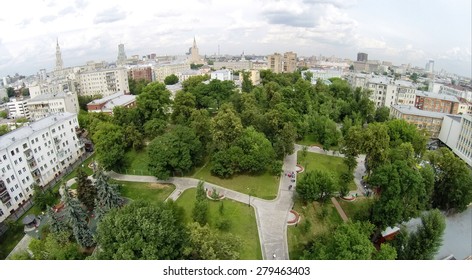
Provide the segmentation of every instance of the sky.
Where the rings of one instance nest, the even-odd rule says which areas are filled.
[[[424,67],[429,59],[435,60],[435,69],[472,77],[471,46],[472,9],[470,0],[251,0],[228,1],[224,0],[181,0],[165,1],[131,0],[103,1],[75,0],[15,0],[1,4],[0,23],[0,77],[17,73],[25,75],[36,74],[42,67],[50,71],[54,69],[56,40],[59,40],[65,67],[82,65],[91,60],[115,62],[118,54],[118,44],[123,43],[128,57],[137,54],[141,56],[152,53],[159,55],[185,55],[195,38],[201,55],[218,54],[218,45],[222,54],[247,54],[266,55],[276,52],[294,51],[300,56],[325,55],[355,60],[358,52],[367,52],[370,60],[391,61],[394,65],[407,64]]]

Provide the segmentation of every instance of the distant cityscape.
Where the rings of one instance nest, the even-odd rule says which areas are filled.
[[[431,138],[430,147],[434,148],[441,144],[449,147],[470,166],[472,166],[472,79],[436,70],[433,60],[426,61],[424,69],[407,64],[395,65],[388,61],[370,60],[368,53],[358,53],[355,60],[321,56],[299,57],[292,51],[259,56],[242,54],[237,56],[219,55],[201,56],[195,37],[188,53],[177,56],[161,56],[154,53],[128,56],[124,44],[118,44],[116,61],[111,63],[104,61],[88,61],[84,65],[65,67],[59,40],[56,45],[56,61],[54,70],[40,69],[36,75],[26,77],[19,74],[2,78],[0,84],[1,110],[6,117],[0,120],[0,125],[6,127],[6,134],[0,137],[0,161],[9,164],[2,164],[2,178],[0,182],[0,222],[4,220],[33,194],[32,183],[45,185],[65,168],[76,161],[85,151],[84,141],[74,132],[78,130],[79,96],[98,96],[87,105],[88,111],[112,114],[114,107],[135,107],[137,97],[130,93],[129,79],[162,82],[170,75],[178,76],[178,83],[167,87],[173,95],[182,88],[181,83],[194,76],[209,75],[211,79],[234,82],[240,89],[243,72],[249,72],[249,77],[253,85],[261,84],[261,71],[270,70],[274,73],[291,73],[298,71],[313,84],[320,83],[331,84],[330,79],[339,78],[347,80],[352,87],[365,89],[371,92],[370,98],[377,108],[389,107],[391,117],[404,119],[429,133]],[[19,118],[30,126],[18,125]]]

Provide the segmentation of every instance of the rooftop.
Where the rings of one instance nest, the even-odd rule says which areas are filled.
[[[443,100],[454,102],[459,102],[459,100],[454,96],[449,95],[445,94],[439,94],[431,92],[422,91],[420,90],[416,90],[415,93],[418,96],[426,97]]]
[[[449,114],[445,113],[433,112],[429,111],[421,110],[413,106],[403,105],[392,105],[391,108],[393,108],[397,110],[403,114],[410,115],[422,116],[425,117],[438,118],[442,119],[443,117],[447,115],[452,116]]]
[[[102,104],[119,97],[120,96],[124,95],[124,93],[122,92],[117,92],[113,94],[102,98],[100,99],[96,99],[88,103],[87,105],[97,105]]]
[[[72,113],[66,112],[62,113],[54,114],[29,124],[22,127],[14,130],[0,137],[0,150],[4,149],[15,143],[19,141],[27,138],[36,132],[40,131],[49,127],[55,124],[60,121],[68,119],[77,115]]]
[[[116,106],[122,106],[130,103],[136,100],[136,96],[134,95],[122,95],[106,103],[102,110],[114,110],[112,109]]]
[[[67,95],[71,95],[74,93],[68,93],[60,92],[62,93],[46,94],[42,94],[30,99],[30,100],[27,102],[49,101],[47,100],[62,98],[66,97]]]

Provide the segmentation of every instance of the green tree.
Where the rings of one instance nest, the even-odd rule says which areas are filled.
[[[196,100],[194,95],[190,93],[182,91],[178,91],[174,99],[173,110],[171,115],[171,119],[174,124],[187,125],[190,121],[191,116],[196,106]]]
[[[29,245],[29,248],[33,255],[35,260],[77,260],[84,259],[85,256],[80,252],[80,249],[77,243],[71,241],[71,234],[65,231],[54,233],[52,232],[44,234],[42,239],[32,239]]]
[[[9,98],[14,97],[16,96],[16,92],[15,92],[14,88],[10,87],[7,87],[6,92],[7,90],[7,95]]]
[[[376,109],[375,113],[375,117],[374,118],[376,122],[386,122],[388,119],[389,121],[390,109],[387,107],[383,106]]]
[[[124,129],[124,135],[126,135],[123,140],[124,144],[127,149],[131,148],[137,151],[142,149],[144,145],[144,141],[143,136],[142,134],[134,124],[129,124],[131,125],[127,125]]]
[[[55,202],[57,198],[57,193],[54,193],[52,189],[44,190],[39,186],[35,184],[33,187],[34,192],[33,195],[33,201],[36,206],[41,210],[45,210],[48,206],[54,205]]]
[[[182,175],[183,174],[191,170],[191,168],[201,161],[202,157],[202,146],[194,131],[190,128],[182,126],[176,126],[173,130],[155,138],[148,146],[148,152],[150,161],[149,168],[153,175],[161,179],[167,179],[172,173],[176,172]]]
[[[243,130],[242,134],[236,141],[235,145],[241,148],[243,153],[243,157],[239,158],[239,164],[241,171],[245,172],[256,173],[264,171],[269,164],[275,159],[275,154],[271,144],[267,139],[264,134],[256,131],[252,126]]]
[[[390,147],[397,147],[403,143],[410,142],[414,149],[416,155],[420,155],[424,153],[427,141],[427,133],[423,130],[418,130],[415,125],[407,123],[404,119],[394,119],[387,122],[386,123],[390,140]]]
[[[77,171],[77,196],[80,202],[85,205],[88,210],[92,210],[94,208],[95,198],[96,200],[97,191],[91,180],[88,177],[88,176],[82,168],[78,168]]]
[[[0,111],[0,118],[5,119],[9,116],[8,115],[7,111],[3,110],[4,111]]]
[[[145,123],[143,127],[145,135],[150,139],[153,139],[158,136],[164,134],[165,131],[168,125],[166,121],[158,119],[151,119]]]
[[[179,82],[179,78],[174,74],[170,74],[172,75],[167,76],[164,80],[165,85],[173,85],[178,83]]]
[[[143,117],[144,122],[153,119],[167,120],[167,115],[170,110],[171,100],[171,94],[166,88],[164,84],[157,82],[152,82],[145,86],[140,94],[137,98],[137,107]]]
[[[138,95],[142,93],[144,87],[150,83],[150,82],[144,79],[135,80],[131,78],[129,78],[128,81],[129,85],[130,93],[134,95]]]
[[[369,183],[373,186],[379,188],[380,194],[373,205],[371,221],[381,230],[388,226],[392,226],[418,216],[420,212],[426,208],[426,204],[424,200],[428,201],[430,198],[426,197],[426,190],[425,181],[422,177],[420,172],[415,168],[411,168],[407,161],[401,161],[399,160],[392,164],[390,163],[383,165],[374,171],[369,179]]]
[[[407,260],[432,260],[442,245],[443,236],[446,225],[444,217],[439,210],[435,209],[423,215],[422,214],[421,223],[414,232],[407,234],[407,237],[403,239],[403,242],[397,244],[398,259]]]
[[[78,199],[72,197],[69,193],[69,188],[65,186],[62,196],[62,200],[64,204],[65,217],[73,231],[73,234],[77,243],[82,247],[92,247],[95,243],[93,239],[92,233],[88,227],[87,218],[88,218]]]
[[[373,225],[367,222],[349,222],[339,225],[333,232],[327,233],[315,239],[305,252],[303,259],[328,260],[369,260],[375,258],[378,253],[370,240],[370,235],[374,229]],[[393,258],[392,254],[383,254],[383,256],[391,255],[389,256]],[[391,251],[390,248],[386,249]]]
[[[109,212],[98,224],[96,240],[99,247],[94,258],[109,260],[135,260],[139,259],[154,260],[169,260],[182,259],[184,256],[183,252],[188,242],[188,235],[184,226],[182,210],[176,206],[173,202],[161,203],[150,203],[141,201],[137,201],[127,205],[120,209],[115,209]]]
[[[433,152],[430,152],[427,156],[433,168],[435,176],[434,188],[432,200],[433,207],[446,211],[464,211],[472,201],[472,177],[471,172],[464,161],[454,155],[451,151],[446,148],[441,148]]]
[[[51,232],[53,233],[66,232],[70,232],[70,229],[67,223],[63,217],[61,213],[56,213],[51,207],[47,207],[47,214],[49,218],[49,227]]]
[[[253,89],[253,85],[251,80],[250,79],[250,72],[243,71],[242,74],[243,79],[242,82],[242,87],[241,85],[242,92],[249,93]]]
[[[122,206],[124,202],[118,189],[118,184],[112,184],[109,182],[109,178],[100,168],[94,175],[95,176],[95,180],[94,184],[97,191],[95,203],[95,210],[96,218],[100,219],[107,213],[113,209]]]
[[[306,202],[311,202],[317,200],[324,202],[332,196],[334,191],[337,189],[337,184],[332,174],[328,172],[319,171],[318,169],[314,171],[309,171],[298,181],[296,190],[301,199]]]
[[[204,109],[199,109],[201,110],[196,110],[192,111],[190,118],[190,126],[195,132],[197,137],[202,144],[204,151],[209,150],[210,145],[212,140],[211,127],[211,120],[210,115],[208,111]]]
[[[242,242],[239,238],[231,234],[225,233],[227,234],[220,233],[212,229],[207,225],[202,226],[196,222],[189,225],[189,244],[185,249],[185,255],[188,255],[187,259],[198,260],[235,260],[239,259]]]
[[[96,132],[92,136],[95,146],[97,159],[104,168],[108,170],[120,162],[121,162],[124,156],[124,151],[125,147],[124,142],[124,135],[121,127],[110,123],[102,122],[98,124]]]
[[[362,149],[366,154],[366,162],[367,164],[366,169],[369,173],[376,168],[380,166],[386,162],[388,158],[389,140],[388,130],[386,126],[380,123],[370,123],[364,131],[363,136],[363,140]]]
[[[196,195],[196,199],[194,207],[192,211],[192,216],[193,220],[202,226],[206,225],[207,224],[208,216],[208,202],[206,196],[206,192],[204,188],[204,184],[203,181],[200,181],[197,186]]]
[[[227,148],[232,145],[237,138],[239,138],[243,130],[241,120],[234,110],[231,106],[223,106],[219,111],[217,115],[212,119],[211,124],[211,133],[213,138],[213,142],[217,148],[217,149],[222,150]]]

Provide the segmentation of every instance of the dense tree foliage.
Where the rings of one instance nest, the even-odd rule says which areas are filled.
[[[330,173],[317,170],[313,171],[309,171],[298,181],[296,190],[298,194],[303,201],[310,202],[317,200],[323,202],[330,198],[337,189],[337,183],[334,177],[331,173]]]
[[[33,197],[33,201],[36,206],[41,210],[45,210],[48,206],[52,206],[55,202],[58,196],[58,193],[53,191],[52,189],[43,190],[40,186],[34,184],[33,189],[34,190]]]
[[[394,243],[396,246],[398,254],[398,259],[407,260],[429,260],[434,259],[435,256],[442,244],[442,239],[446,225],[445,224],[445,219],[443,215],[439,210],[435,209],[421,216],[421,224],[416,229],[416,230],[410,233],[404,230],[401,235]]]
[[[448,211],[463,211],[472,201],[472,174],[466,163],[454,155],[451,151],[446,148],[440,148],[439,150],[429,153],[427,157],[430,162],[434,172],[434,188],[432,200],[433,207]]]
[[[94,185],[90,179],[89,180],[88,176],[82,168],[78,168],[77,173],[76,181],[77,183],[77,197],[82,204],[84,204],[88,210],[92,210],[94,208],[97,191]]]
[[[166,179],[174,173],[181,175],[191,170],[191,168],[201,161],[203,152],[201,143],[192,129],[184,126],[176,126],[173,130],[168,132],[161,136],[156,137],[149,145],[148,149],[149,159],[149,169],[153,175],[161,179]]]
[[[165,85],[173,85],[178,83],[179,82],[179,78],[174,74],[170,74],[172,75],[167,76],[164,80]]]
[[[29,245],[29,249],[36,260],[77,260],[84,259],[85,256],[80,252],[80,248],[77,243],[73,242],[71,238],[72,236],[66,231],[56,232],[58,233],[48,232],[43,230],[42,233],[43,235],[41,239],[32,239]]]
[[[96,157],[100,164],[106,169],[110,169],[117,164],[122,161],[124,154],[125,149],[124,136],[123,131],[121,127],[107,122],[100,122],[97,127],[96,131],[93,135],[92,138],[95,144],[96,150]]]
[[[193,221],[197,222],[199,225],[203,226],[207,224],[208,216],[208,201],[206,196],[206,192],[204,188],[204,182],[200,181],[197,186],[196,193],[196,199],[194,207],[192,211],[192,215]]]
[[[98,259],[117,260],[135,260],[139,259],[156,260],[165,260],[180,259],[184,258],[184,250],[188,239],[188,235],[183,223],[183,215],[181,210],[171,202],[165,203],[156,203],[134,202],[120,209],[115,209],[109,212],[98,224],[96,240],[99,247],[94,257]]]
[[[157,82],[152,82],[145,86],[142,91],[137,98],[137,107],[143,117],[144,122],[148,121],[152,119],[157,119],[166,120],[172,103],[170,98],[171,94],[166,88],[164,84]]]
[[[123,205],[124,201],[118,189],[118,185],[109,182],[109,177],[100,169],[94,173],[95,178],[95,182],[94,182],[97,193],[95,203],[95,210],[96,218],[100,219],[107,213],[113,209],[117,208]]]
[[[139,95],[143,90],[143,89],[149,82],[143,79],[135,80],[131,78],[130,77],[128,81],[129,85],[130,93],[134,95]]]

